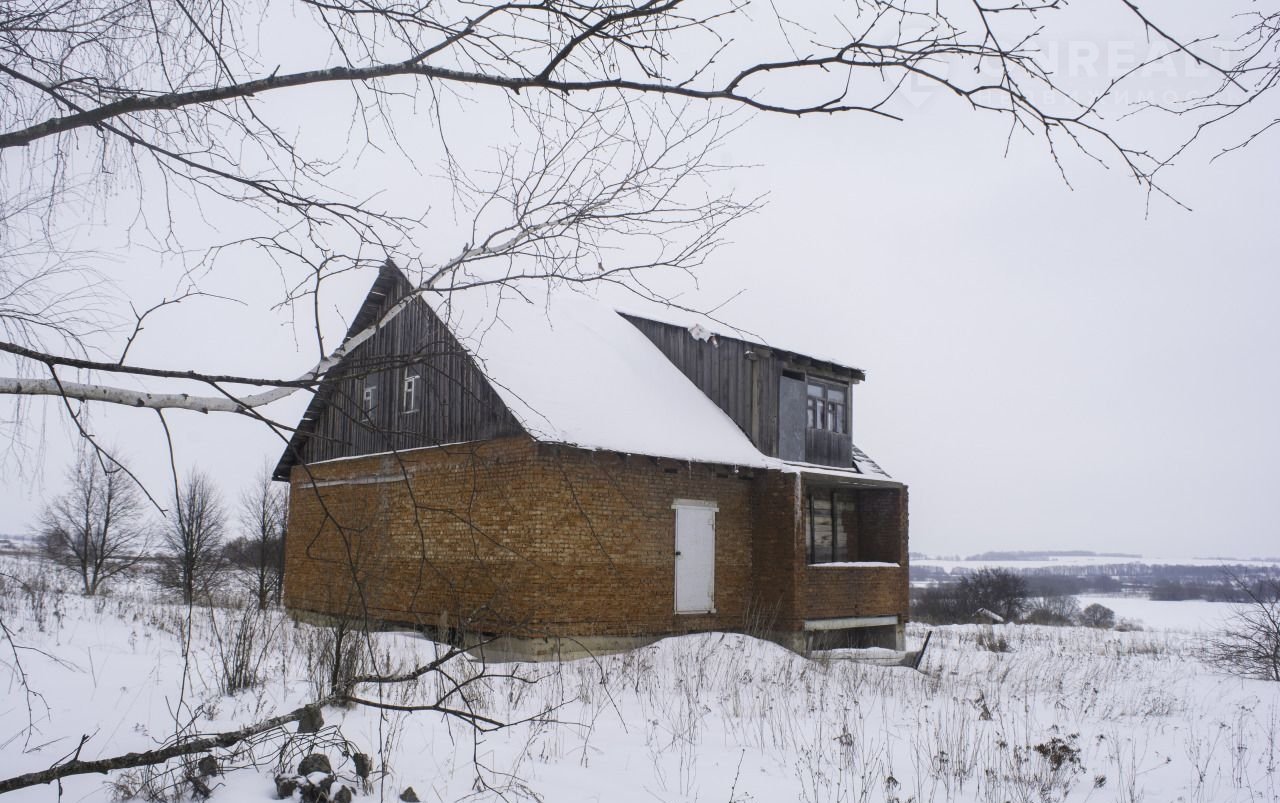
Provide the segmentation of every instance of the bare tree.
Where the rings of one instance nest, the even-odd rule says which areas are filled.
[[[1205,652],[1208,661],[1223,671],[1247,677],[1280,682],[1280,580],[1268,577],[1250,581],[1235,575],[1229,575],[1231,582],[1247,597],[1248,602],[1242,604],[1226,624],[1222,632],[1208,636],[1205,641]]]
[[[227,563],[253,597],[259,609],[264,610],[279,601],[284,573],[284,539],[288,500],[286,488],[272,481],[270,468],[264,466],[252,486],[244,490],[239,500],[238,513],[241,536],[227,543],[224,553]]]
[[[1013,131],[1039,138],[1052,161],[1074,149],[1118,165],[1148,189],[1163,160],[1117,134],[1101,110],[1118,83],[1077,98],[1035,46],[1036,32],[1062,10],[1059,0],[1011,0],[991,6],[966,0],[792,4],[722,0],[696,6],[682,0],[420,3],[215,0],[198,5],[168,0],[14,0],[0,13],[0,277],[24,276],[19,293],[3,285],[0,395],[55,398],[87,438],[82,415],[98,402],[163,412],[178,409],[245,415],[287,434],[266,412],[270,402],[316,389],[328,370],[414,301],[412,294],[335,350],[319,320],[330,278],[396,257],[417,276],[417,294],[532,279],[554,283],[613,282],[647,295],[646,271],[696,269],[756,201],[715,191],[716,148],[734,128],[723,114],[736,108],[801,116],[856,114],[902,120],[915,112],[903,90],[918,83],[977,112],[1004,117]],[[311,332],[308,356],[286,377],[140,363],[130,357],[163,307],[207,295],[199,281],[248,251],[264,254],[279,270],[281,291],[264,314],[283,308]],[[90,253],[70,262],[63,228],[104,197],[123,207],[134,193],[131,231],[154,243],[154,260],[179,260],[186,285],[164,298],[115,298],[94,316],[59,301],[91,275],[111,278],[111,265]],[[188,602],[204,590],[224,523],[209,479],[194,473],[177,487],[165,540],[171,578]],[[421,196],[381,199],[367,174],[411,175],[424,159],[439,165],[452,193],[447,207],[462,229],[428,258],[417,244],[440,241]],[[439,673],[452,652],[407,674],[344,681],[343,702],[408,710],[441,710],[486,728],[500,724],[454,709],[448,695],[428,706],[394,707],[349,691]],[[512,139],[482,160],[470,159],[458,142],[473,134],[475,110],[495,109]],[[310,90],[328,112],[321,125],[298,127],[277,101]],[[244,218],[254,219],[214,246],[198,237],[223,210]],[[125,764],[72,762],[0,790]],[[176,738],[169,751],[127,759],[145,763],[208,745]],[[289,36],[269,34],[287,4]],[[1186,50],[1163,36],[1159,60]],[[291,720],[277,716],[229,739]],[[316,131],[341,128],[336,147]],[[383,154],[385,170],[368,171],[373,154]],[[1140,16],[1136,32],[1160,31]],[[80,274],[52,270],[71,263]]]
[[[1275,108],[1274,98],[1280,83],[1280,9],[1264,8],[1242,12],[1234,16],[1243,26],[1230,42],[1222,46],[1225,64],[1218,84],[1205,93],[1193,96],[1180,103],[1163,105],[1158,108],[1178,116],[1197,116],[1200,122],[1191,130],[1180,150],[1184,150],[1197,141],[1210,129],[1228,128],[1227,144],[1221,147],[1218,155],[1247,147],[1280,125],[1280,112]]]
[[[163,552],[160,575],[161,584],[180,591],[185,605],[210,592],[213,582],[223,567],[222,544],[225,528],[225,515],[221,499],[211,479],[199,470],[193,470],[176,487],[170,519],[161,537]]]
[[[145,502],[135,482],[120,465],[104,454],[90,449],[83,449],[67,473],[71,486],[68,491],[48,504],[41,516],[40,532],[43,552],[49,559],[78,575],[84,595],[97,595],[108,581],[136,565],[146,555],[147,531],[144,518]]]
[[[959,581],[957,592],[966,616],[971,617],[981,608],[997,613],[1005,622],[1016,622],[1026,610],[1029,602],[1027,586],[1025,578],[1007,569],[984,568],[964,575]]]
[[[1036,42],[1067,5],[1059,2],[867,2],[783,7],[758,0],[728,0],[697,7],[681,0],[580,0],[555,4],[439,2],[416,6],[377,2],[304,2],[288,20],[289,37],[257,36],[239,20],[279,24],[277,6],[248,0],[214,0],[195,9],[186,3],[17,0],[0,19],[0,181],[0,273],[22,269],[32,278],[12,308],[0,306],[11,370],[0,379],[0,393],[261,416],[262,405],[314,385],[335,359],[317,326],[315,360],[292,377],[261,377],[136,365],[126,357],[157,307],[202,295],[194,280],[250,248],[264,250],[281,270],[284,304],[312,313],[328,277],[396,255],[420,270],[422,290],[446,290],[528,276],[567,282],[612,281],[649,293],[638,273],[653,268],[692,269],[719,243],[724,228],[754,204],[700,190],[700,180],[720,167],[710,155],[726,128],[720,114],[734,108],[797,115],[859,114],[901,120],[915,113],[903,90],[920,85],[969,109],[1007,118],[1011,132],[1040,137],[1055,162],[1069,148],[1117,163],[1148,188],[1165,160],[1119,135],[1106,102],[1143,74],[1133,69],[1093,93],[1065,83]],[[121,186],[138,190],[137,227],[155,233],[160,254],[186,259],[183,238],[215,209],[254,210],[259,217],[245,236],[207,248],[188,292],[115,310],[120,331],[102,347],[112,358],[90,360],[84,338],[100,325],[54,303],[67,283],[43,270],[66,254],[59,226],[106,192],[122,204]],[[439,161],[455,192],[453,211],[469,221],[450,256],[419,262],[414,244],[437,240],[422,201],[375,203],[356,163],[377,150],[412,171],[424,156]],[[328,94],[330,114],[352,121],[346,148],[331,154],[274,112],[271,102],[307,88]],[[455,101],[504,110],[514,143],[481,165],[468,162],[455,142],[473,116],[452,117]],[[1225,77],[1220,93],[1244,91],[1241,82],[1194,51],[1127,0],[1114,0],[1114,7],[1131,18],[1133,35],[1156,43],[1148,60],[1188,59]],[[427,120],[439,143],[432,153],[401,139],[400,128]],[[203,381],[208,395],[173,390],[173,380]],[[124,375],[146,379],[144,390],[110,381]],[[85,268],[110,273],[105,263],[85,255]]]

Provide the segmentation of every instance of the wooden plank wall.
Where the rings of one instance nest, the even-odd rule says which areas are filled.
[[[372,337],[354,350],[337,369],[338,376],[305,449],[304,462],[516,435],[524,433],[471,358],[425,302],[419,298]],[[406,411],[402,403],[402,387],[406,370],[419,376],[416,410]],[[387,294],[372,319],[376,320],[403,295],[403,287]],[[362,410],[365,385],[374,387],[374,404],[369,411]]]
[[[629,315],[624,316],[652,341],[667,358],[743,430],[761,452],[769,456],[779,456],[779,406],[783,371],[839,383],[848,388],[851,375],[861,376],[849,369],[825,368],[803,357],[734,338],[718,336],[713,340],[698,340],[684,327]],[[847,467],[852,465],[851,435],[805,429],[804,458],[788,457],[815,464]],[[803,393],[798,402],[804,405]]]
[[[776,456],[778,430],[777,417],[779,386],[781,368],[780,361],[764,348],[742,340],[721,336],[711,340],[698,340],[684,327],[627,315],[627,319],[641,330],[678,369],[733,420],[763,453]],[[756,358],[748,359],[748,351]]]
[[[315,424],[303,450],[303,461],[309,462],[444,444],[519,435],[524,432],[471,358],[425,302],[419,299],[358,348],[333,372],[334,381],[322,394]],[[768,347],[721,335],[712,340],[697,340],[684,327],[625,315],[690,380],[741,428],[764,454],[777,457],[779,393],[783,370],[804,370]],[[806,462],[846,466],[852,464],[849,435],[806,431]],[[385,294],[376,307],[362,310],[361,319],[376,321],[410,289],[401,275],[383,287]],[[406,370],[419,376],[417,409],[403,410],[402,391]],[[374,405],[369,411],[362,410],[365,385],[374,387]],[[364,328],[365,320],[356,320],[352,328]]]
[[[815,429],[806,429],[805,440],[805,462],[818,464],[847,467],[852,465],[852,444],[850,435]]]

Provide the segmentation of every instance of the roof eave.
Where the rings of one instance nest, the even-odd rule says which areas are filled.
[[[793,363],[810,366],[825,372],[844,376],[854,383],[865,381],[866,373],[863,369],[790,350],[769,345],[730,334],[713,331],[712,336],[738,341],[749,346],[748,357],[753,351],[763,356],[778,356]],[[686,327],[676,323],[621,310],[616,310],[617,314],[629,320],[639,320],[682,329]]]

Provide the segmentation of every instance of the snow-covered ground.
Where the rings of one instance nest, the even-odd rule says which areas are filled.
[[[1152,600],[1138,596],[1102,595],[1078,595],[1077,599],[1082,608],[1094,603],[1100,604],[1113,610],[1118,618],[1136,623],[1147,629],[1170,631],[1205,632],[1220,629],[1242,606],[1234,603],[1199,600],[1170,601]]]
[[[901,801],[1274,801],[1280,798],[1280,684],[1223,676],[1199,662],[1196,633],[1162,629],[1167,620],[1152,615],[1146,631],[1120,633],[1071,628],[957,626],[936,629],[920,672],[841,661],[838,654],[811,661],[748,636],[709,634],[669,639],[631,653],[557,664],[483,666],[455,660],[447,667],[455,680],[475,679],[445,702],[513,726],[485,734],[441,713],[326,709],[327,728],[316,735],[269,735],[225,763],[247,765],[214,781],[213,801],[273,800],[272,772],[319,745],[349,779],[354,771],[339,749],[337,725],[350,748],[374,756],[375,776],[365,798],[394,800],[409,785],[423,801]],[[216,633],[228,644],[237,614],[186,609],[144,594],[91,599],[22,587],[10,577],[0,577],[0,614],[13,635],[32,695],[23,692],[6,642],[0,669],[0,778],[44,768],[77,749],[84,759],[155,747],[179,728],[206,731],[230,728],[292,709],[320,693],[325,631],[273,615],[258,624],[259,685],[231,696],[222,695]],[[128,771],[66,779],[63,801],[105,801],[138,791],[145,778]],[[412,634],[384,633],[371,638],[371,657],[381,668],[406,667],[435,655],[439,647]],[[382,701],[400,705],[434,701],[449,683],[434,673],[411,685],[382,689]],[[6,801],[54,801],[58,790],[45,786],[11,792]],[[10,563],[1,570],[32,580],[49,575]],[[1114,598],[1101,598],[1122,616],[1144,618]],[[997,653],[981,645],[1004,639],[1010,651]]]

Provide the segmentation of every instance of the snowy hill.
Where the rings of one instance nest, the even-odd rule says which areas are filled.
[[[1123,632],[1022,626],[936,628],[920,670],[857,664],[838,652],[811,660],[743,634],[704,634],[673,638],[631,652],[565,663],[487,665],[461,656],[411,682],[357,687],[370,705],[323,708],[324,727],[314,734],[275,729],[233,749],[214,751],[224,774],[207,778],[213,801],[275,801],[274,772],[292,773],[305,754],[322,751],[358,800],[396,800],[407,786],[428,801],[814,801],[924,801],[1275,800],[1280,789],[1272,749],[1280,716],[1280,684],[1222,676],[1201,662],[1198,635],[1176,629]],[[12,775],[46,769],[74,751],[87,760],[154,748],[175,734],[229,730],[295,709],[325,693],[333,630],[290,621],[280,613],[182,607],[143,587],[97,601],[59,592],[40,562],[8,560],[2,576],[22,580],[22,593],[0,593],[0,615],[13,632],[30,694],[11,662],[0,662],[0,682],[12,703],[0,710],[0,782]],[[64,778],[63,799],[106,802],[145,794],[188,797],[195,760],[149,773],[136,769]],[[370,633],[356,656],[365,671],[402,672],[445,653],[448,648],[409,632]],[[49,801],[56,791],[34,785],[5,796],[5,801]],[[222,693],[230,669],[247,668],[248,686],[233,695]],[[353,755],[374,756],[368,784],[357,782]],[[914,626],[909,639],[918,647],[925,631]],[[455,711],[407,711],[426,704]]]

